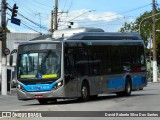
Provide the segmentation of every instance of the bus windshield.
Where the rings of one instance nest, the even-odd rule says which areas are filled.
[[[21,79],[44,79],[55,78],[59,78],[60,76],[60,67],[61,69],[60,62],[60,52],[55,50],[46,50],[48,51],[43,52],[45,51],[40,52],[28,53],[19,54],[19,58],[18,73],[18,78]]]

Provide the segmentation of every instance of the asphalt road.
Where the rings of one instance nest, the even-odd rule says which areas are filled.
[[[117,97],[117,96],[113,94],[109,95],[101,95],[95,100],[87,101],[89,102],[82,103],[77,100],[60,100],[59,99],[57,103],[50,103],[46,105],[40,105],[37,100],[23,101],[19,101],[17,98],[15,93],[12,93],[12,95],[4,96],[0,96],[0,111],[160,111],[160,83],[149,83],[148,86],[141,91],[138,91],[132,92],[132,95],[128,97]],[[94,117],[82,118],[78,117],[76,118],[72,117],[70,118],[66,118],[64,119],[72,120],[77,119],[75,120],[86,119],[90,120],[105,119],[114,119],[122,119],[122,117],[119,118],[115,117],[104,117],[98,118]],[[148,120],[156,120],[160,119],[160,116],[159,118],[153,117],[148,117],[138,118],[133,117],[131,118],[125,117],[124,120],[132,119],[141,120],[143,119]],[[16,119],[20,120],[22,119],[24,120],[29,118],[0,118],[0,120],[4,120],[8,119],[12,120]],[[39,120],[44,119],[44,118],[31,118],[34,120]],[[54,118],[55,120],[57,119],[59,120],[64,118],[57,117],[59,118]],[[53,120],[53,118],[45,118],[46,119]]]

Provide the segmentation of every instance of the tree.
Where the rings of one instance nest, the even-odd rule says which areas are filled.
[[[145,43],[146,47],[148,45],[148,41],[150,38],[151,33],[152,35],[152,17],[149,16],[152,16],[152,11],[149,12],[146,12],[138,17],[135,21],[135,22],[126,23],[126,21],[124,24],[122,28],[120,28],[119,32],[140,32],[140,34]],[[156,37],[157,51],[158,63],[160,63],[160,33],[156,32]],[[158,15],[156,15],[156,30],[160,30],[160,14]],[[157,10],[156,14],[159,13],[160,13],[160,10]],[[139,29],[140,27],[140,31]]]
[[[10,33],[10,31],[7,27],[7,33]],[[2,29],[2,27],[0,27],[0,32]]]

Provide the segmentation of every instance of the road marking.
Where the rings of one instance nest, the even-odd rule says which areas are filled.
[[[14,111],[21,111],[19,110],[11,110],[11,112]]]
[[[40,110],[40,108],[28,108],[30,109],[25,109],[29,111],[32,110]]]
[[[57,107],[59,105],[55,105],[53,106],[47,106],[50,108]]]

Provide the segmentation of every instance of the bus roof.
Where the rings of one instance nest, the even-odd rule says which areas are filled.
[[[81,32],[83,33],[79,33],[71,36],[66,39],[67,40],[141,40],[141,38],[139,34],[137,33],[122,33],[114,32],[116,33],[111,32],[113,33],[109,32]]]
[[[68,28],[70,29],[59,30],[55,31],[52,36],[54,40],[55,39],[72,40],[141,40],[141,38],[139,34],[137,33],[128,33],[112,32],[106,32],[103,30],[99,28]]]
[[[43,40],[47,40],[51,38],[51,35],[47,34],[46,35],[42,35],[37,37],[30,40],[28,41],[34,41]]]
[[[30,42],[35,41],[35,42],[42,41],[40,42],[45,41],[53,41],[57,40],[60,41],[66,40],[64,41],[71,40],[141,40],[141,38],[139,34],[137,33],[128,33],[112,32],[103,32],[105,31],[99,28],[69,28],[71,29],[58,30],[54,32],[52,36],[50,35],[43,35],[35,38],[31,40],[30,41]]]
[[[88,28],[81,27],[83,28],[72,28],[60,30],[54,31],[53,35],[52,36],[54,39],[67,38],[75,34],[85,32],[103,32],[105,31],[99,28],[94,28],[86,27]]]

